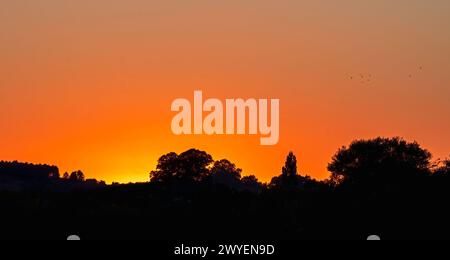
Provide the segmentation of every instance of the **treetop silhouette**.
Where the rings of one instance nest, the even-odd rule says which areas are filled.
[[[281,175],[273,178],[269,186],[270,188],[274,189],[291,190],[304,189],[307,187],[315,187],[320,185],[321,183],[313,179],[309,176],[303,176],[299,175],[297,167],[297,159],[293,152],[290,152],[286,159],[285,165],[283,166]]]
[[[172,152],[162,156],[158,161],[156,171],[152,171],[150,174],[150,178],[151,182],[197,182],[202,180],[209,176],[209,167],[213,161],[212,156],[203,151],[192,149],[178,155]]]
[[[400,138],[380,138],[370,140],[361,140],[355,141],[348,147],[342,147],[333,157],[328,169],[331,173],[330,181],[334,185],[348,186],[357,185],[362,187],[383,185],[396,183],[398,184],[430,173],[430,163],[432,156],[430,152],[420,147],[419,143],[413,142],[407,142]]]
[[[211,176],[213,183],[217,184],[223,184],[230,187],[238,188],[240,184],[241,178],[242,169],[237,168],[236,165],[227,160],[223,159],[224,160],[216,161],[214,164],[211,170]]]
[[[211,155],[203,151],[192,149],[178,155],[172,152],[162,156],[158,161],[157,170],[150,172],[150,183],[172,184],[189,183],[203,183],[213,185],[218,185],[239,191],[246,190],[254,192],[260,192],[263,188],[263,184],[259,182],[255,176],[249,176],[242,178],[242,169],[238,168],[235,164],[225,159],[214,161]]]

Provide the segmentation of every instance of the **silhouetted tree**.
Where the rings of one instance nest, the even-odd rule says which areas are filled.
[[[76,171],[70,174],[65,172],[62,178],[60,178],[59,170],[56,166],[42,165],[37,165],[28,163],[10,162],[0,162],[0,190],[17,191],[32,191],[37,192],[42,191],[69,192],[76,189],[94,189],[107,186],[104,182],[100,182],[94,179],[90,179],[89,181],[85,181],[85,177],[82,171]]]
[[[151,182],[188,182],[193,181],[198,182],[209,176],[209,167],[213,161],[212,156],[203,151],[200,151],[195,149],[191,149],[179,155],[175,153],[170,153],[163,156],[159,159],[156,171],[152,171],[150,174],[150,178]]]
[[[297,161],[296,157],[293,152],[290,152],[287,157],[284,167],[282,169],[282,174],[279,176],[272,179],[270,186],[272,188],[294,189],[298,187],[299,185],[299,177],[297,169]]]
[[[248,176],[246,176],[241,179],[241,184],[242,182],[243,189],[254,193],[261,193],[264,189],[264,184],[263,184],[258,180],[256,176],[252,175]]]
[[[178,167],[179,167],[178,155],[176,153],[172,152],[167,154],[160,157],[156,168],[158,170],[150,172],[150,181],[153,182],[167,182],[171,181],[175,179],[178,179],[179,171]]]
[[[438,164],[434,170],[435,175],[436,174],[445,175],[450,175],[450,160],[448,159],[444,161],[443,161]]]
[[[16,161],[10,162],[0,161],[0,180],[3,179],[6,181],[11,180],[23,181],[38,182],[44,182],[52,180],[57,180],[60,176],[58,167],[54,166],[44,165],[38,165],[27,163],[21,163]]]
[[[294,187],[298,186],[299,182],[299,175],[297,169],[297,161],[296,157],[293,152],[290,152],[287,157],[285,164],[285,165],[282,169],[282,174],[284,185]]]
[[[379,138],[371,140],[361,140],[353,142],[350,146],[341,148],[334,156],[327,169],[331,172],[331,184],[336,185],[358,187],[362,189],[370,187],[380,189],[381,187],[390,186],[412,180],[419,176],[424,176],[429,173],[431,155],[428,151],[423,149],[415,142],[409,143],[400,138]]]
[[[282,173],[286,178],[290,178],[294,179],[295,178],[293,177],[298,175],[297,168],[297,161],[296,157],[293,152],[290,152],[287,157],[285,164],[285,165],[282,169]]]
[[[240,184],[242,170],[236,167],[236,165],[227,160],[223,159],[225,160],[216,161],[213,166],[211,170],[211,176],[213,183],[218,184],[222,184],[231,188],[241,189],[241,182]]]
[[[85,176],[83,172],[81,171],[77,171],[77,179],[80,181],[85,181]]]
[[[78,170],[79,171],[72,172],[69,177],[70,182],[71,181],[78,182],[83,182],[85,179],[84,173],[83,172]]]
[[[450,159],[446,159],[448,160],[440,161],[435,166],[433,170],[433,175],[436,175],[442,177],[449,177],[450,179]]]

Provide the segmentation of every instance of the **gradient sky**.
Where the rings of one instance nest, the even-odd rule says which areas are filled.
[[[83,170],[87,176],[113,182],[146,181],[159,156],[171,151],[180,152],[194,147],[208,151],[216,159],[228,158],[244,170],[244,175],[255,174],[264,182],[279,174],[286,155],[291,149],[298,155],[300,172],[320,179],[328,177],[326,166],[337,149],[355,139],[382,136],[402,136],[411,141],[416,140],[440,158],[450,155],[450,0],[366,0],[319,1],[255,0],[201,1],[169,0],[159,1],[137,0],[0,0],[0,160],[14,160],[58,165],[61,171]],[[170,129],[172,100],[180,97],[192,99],[193,90],[203,90],[205,98],[281,98],[281,138],[279,145],[268,147],[259,146],[259,136],[174,136]]]

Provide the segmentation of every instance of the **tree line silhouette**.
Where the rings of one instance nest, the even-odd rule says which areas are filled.
[[[297,159],[293,152],[289,153],[279,175],[273,178],[270,183],[262,183],[254,176],[242,176],[242,170],[226,159],[216,161],[206,152],[194,149],[179,154],[169,153],[160,157],[155,171],[150,172],[149,183],[107,185],[103,182],[86,178],[81,171],[60,175],[58,168],[54,166],[29,164],[16,162],[0,162],[0,208],[9,221],[22,223],[3,233],[9,236],[27,236],[44,233],[48,237],[60,236],[61,229],[54,223],[65,219],[64,226],[93,238],[111,238],[190,239],[195,238],[222,239],[226,238],[289,239],[328,239],[339,238],[360,239],[372,234],[378,234],[386,238],[431,239],[446,237],[450,229],[448,207],[450,200],[450,160],[432,161],[432,154],[415,142],[408,142],[400,138],[381,138],[354,141],[347,147],[340,148],[329,163],[330,178],[321,182],[299,172]]]
[[[61,177],[58,167],[46,165],[38,165],[27,163],[21,163],[16,161],[12,162],[0,161],[0,191],[61,191],[71,191],[74,189],[89,189],[107,186],[105,182],[92,179],[85,179],[85,176],[83,172],[79,170],[71,173],[65,172],[62,177]]]

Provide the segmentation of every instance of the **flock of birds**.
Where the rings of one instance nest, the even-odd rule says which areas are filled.
[[[372,82],[373,80],[373,75],[371,74],[365,74],[361,73],[355,76],[355,75],[350,76],[350,80],[359,80],[361,84],[368,84]],[[413,74],[409,74],[408,76],[411,80],[414,76]],[[423,71],[423,66],[418,67],[419,71]]]
[[[369,83],[372,81],[372,74],[360,74],[357,76],[351,76],[350,79],[352,80],[359,79],[362,84]]]

